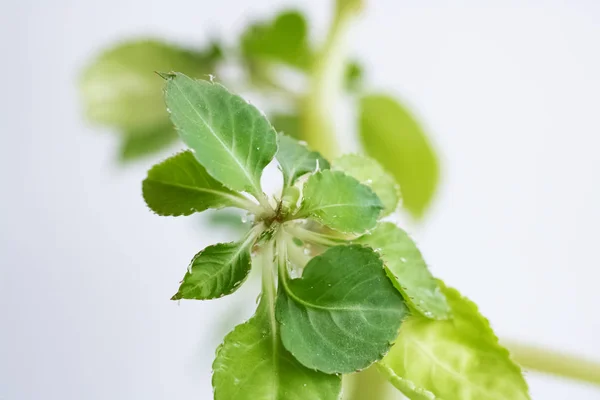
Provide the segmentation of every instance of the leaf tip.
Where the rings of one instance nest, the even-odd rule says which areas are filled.
[[[169,80],[170,79],[175,78],[176,74],[173,72],[165,73],[167,72],[154,71],[156,74],[165,80]]]

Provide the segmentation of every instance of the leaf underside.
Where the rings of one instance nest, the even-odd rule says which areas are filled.
[[[510,358],[508,351],[500,345],[487,320],[479,313],[477,306],[454,289],[445,287],[441,283],[442,291],[448,300],[454,317],[449,320],[432,320],[419,316],[411,316],[403,323],[396,343],[379,365],[382,372],[387,375],[391,382],[411,399],[464,400],[529,400],[528,388],[520,369]]]

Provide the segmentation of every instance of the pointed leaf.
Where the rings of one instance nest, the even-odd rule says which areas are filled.
[[[376,194],[367,186],[362,184],[355,179],[339,171],[326,170],[311,175],[305,184],[303,190],[303,199],[299,213],[299,217],[311,217],[333,229],[345,232],[361,233],[374,227],[383,206]]]
[[[327,374],[309,369],[300,364],[282,345],[277,330],[277,323],[263,298],[256,313],[249,321],[236,327],[225,339],[223,344],[219,347],[213,367],[214,400],[287,400],[291,399],[338,400],[341,390],[341,377]]]
[[[214,67],[220,56],[219,48],[215,46],[203,52],[194,51],[156,40],[137,40],[119,44],[105,51],[84,70],[80,83],[80,87],[87,117],[93,122],[120,128],[129,133],[133,132],[142,134],[159,126],[170,125],[162,94],[163,83],[153,71],[178,71],[195,76],[199,76],[213,72]]]
[[[281,277],[277,305],[277,318],[281,325],[281,335],[284,346],[306,367],[329,373],[348,373],[363,369],[383,357],[397,335],[401,322],[408,312],[401,295],[394,287],[386,275],[378,255],[369,248],[356,245],[333,247],[311,260],[305,267],[302,278],[290,280],[286,277]]]
[[[326,170],[330,168],[330,163],[317,152],[309,150],[306,145],[301,143],[294,139],[279,133],[278,138],[278,150],[276,157],[282,171],[284,179],[284,187],[292,185],[298,177],[310,172],[313,172],[318,169],[322,170]]]
[[[247,277],[251,268],[250,250],[253,244],[254,236],[250,236],[244,242],[224,243],[208,246],[196,255],[192,261],[188,271],[185,275],[178,292],[173,296],[171,300],[188,299],[204,300],[217,298],[233,293],[243,282]]]
[[[438,321],[416,316],[411,317],[404,322],[400,330],[400,334],[392,349],[379,365],[380,369],[387,375],[392,383],[411,399],[426,399],[497,400],[503,399],[520,400],[529,399],[528,388],[520,369],[510,358],[508,351],[500,345],[487,320],[480,315],[475,304],[463,297],[456,290],[442,285],[442,290],[450,304],[454,318],[450,320]]]
[[[400,186],[404,207],[416,217],[421,217],[429,205],[437,188],[439,173],[438,159],[432,146],[427,136],[409,111],[392,98],[384,95],[369,95],[362,98],[360,102],[360,112],[359,129],[362,142],[367,153],[374,158],[388,171],[394,176]]]
[[[414,309],[428,318],[443,319],[450,317],[450,310],[445,297],[441,291],[438,282],[431,274],[420,252],[408,234],[391,222],[385,222],[377,225],[375,229],[356,240],[357,243],[365,244],[376,250],[381,256],[385,264],[389,276],[398,290],[402,293],[407,303]]]
[[[168,74],[165,92],[166,102],[171,114],[171,119],[177,128],[181,138],[193,151],[196,158],[206,169],[210,175],[231,189],[241,191],[247,191],[256,196],[261,195],[260,180],[263,169],[272,160],[277,148],[275,131],[263,114],[256,108],[218,83],[192,79],[180,73]]]
[[[333,161],[333,169],[342,171],[368,186],[374,191],[381,201],[384,206],[382,216],[389,215],[395,211],[400,200],[400,190],[394,178],[389,174],[374,160],[365,156],[354,154],[348,154],[338,158]]]
[[[149,207],[158,214],[168,216],[188,215],[211,208],[221,208],[231,206],[245,208],[250,201],[242,195],[228,189],[209,175],[203,167],[199,164],[190,151],[185,151],[174,156],[151,168],[148,173],[148,177],[144,180],[142,186],[144,199]]]

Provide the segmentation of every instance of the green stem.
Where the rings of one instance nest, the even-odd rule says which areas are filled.
[[[559,376],[593,384],[600,385],[600,363],[561,352],[551,350],[537,346],[528,345],[516,342],[507,341],[503,344],[509,349],[514,360],[524,368],[524,369]]]
[[[339,151],[335,135],[334,122],[331,117],[334,110],[343,85],[347,60],[346,55],[347,32],[352,20],[359,12],[362,7],[362,0],[337,0],[333,18],[328,35],[323,47],[314,61],[312,73],[310,77],[309,90],[302,106],[302,118],[301,122],[302,136],[312,148],[316,149],[327,158],[334,158]]]

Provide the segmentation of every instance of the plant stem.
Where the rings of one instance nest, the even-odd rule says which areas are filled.
[[[301,122],[302,136],[312,148],[316,149],[327,158],[333,158],[339,153],[339,146],[336,142],[334,123],[331,116],[335,109],[338,98],[342,89],[346,65],[346,52],[347,32],[353,18],[362,9],[362,0],[337,0],[333,19],[324,45],[314,61],[312,73],[310,77],[309,90],[302,105],[302,118]]]
[[[600,385],[600,363],[568,354],[536,346],[529,345],[517,342],[506,341],[503,344],[509,349],[514,360],[524,368],[524,369],[559,376],[593,384]]]

